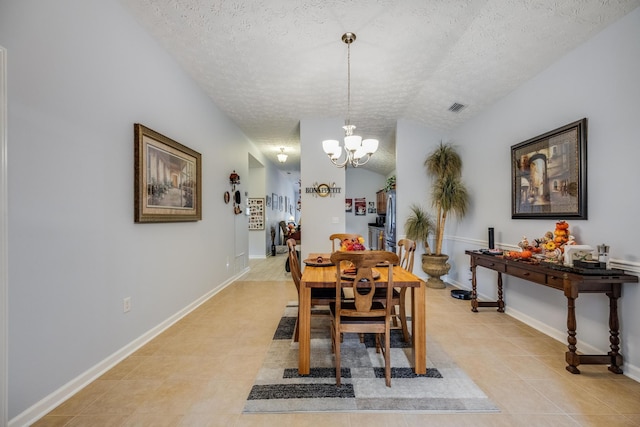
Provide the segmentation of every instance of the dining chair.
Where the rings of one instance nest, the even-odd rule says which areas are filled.
[[[402,330],[404,342],[410,342],[410,336],[407,325],[406,312],[406,287],[394,288],[394,300],[397,295],[398,303],[398,311],[396,311],[395,304],[391,313],[394,315],[394,326],[398,326],[398,320],[400,324],[399,326]],[[402,239],[397,242],[398,252],[398,257],[400,261],[400,266],[405,270],[413,274],[414,257],[417,245],[415,241],[408,239]]]
[[[343,240],[346,239],[354,239],[356,240],[362,237],[362,236],[358,234],[344,233],[338,233],[334,234],[331,234],[329,237],[330,242],[331,240],[332,245],[332,249],[331,253],[336,252],[336,243],[337,241],[337,246],[338,250],[339,250]]]
[[[391,300],[392,329],[400,329],[402,332],[402,338],[404,342],[412,342],[407,323],[406,310],[406,297],[407,287],[393,289]],[[402,239],[397,242],[399,264],[403,269],[412,273],[413,269],[414,256],[416,248],[416,244],[413,240],[407,239]],[[383,303],[386,301],[386,288],[377,288],[375,293],[374,300]]]
[[[287,242],[290,271],[293,280],[297,290],[298,298],[298,306],[299,304],[299,296],[301,280],[302,276],[296,248],[296,241],[293,239],[288,239]],[[333,288],[311,288],[311,307],[318,306],[327,306],[335,300],[335,292]],[[293,337],[294,342],[299,342],[299,313],[297,314]]]
[[[336,274],[335,301],[330,304],[330,309],[332,329],[332,349],[335,355],[336,385],[341,385],[341,334],[346,333],[375,333],[376,354],[382,351],[384,359],[386,386],[391,387],[390,348],[391,302],[393,286],[393,265],[400,263],[395,253],[384,251],[338,251],[331,254],[331,260],[336,266]],[[387,293],[386,304],[373,300],[376,288],[374,275],[379,274],[386,269],[388,280],[386,285]],[[340,295],[343,287],[353,289],[353,300],[341,300]],[[354,274],[350,277],[345,277],[345,270],[348,266],[354,269]],[[381,343],[384,336],[384,345]]]

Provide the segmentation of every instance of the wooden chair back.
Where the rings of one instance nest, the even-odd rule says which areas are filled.
[[[364,251],[344,252],[336,251],[331,256],[331,260],[336,266],[336,308],[337,316],[363,317],[390,316],[393,282],[393,264],[397,265],[399,261],[397,255],[391,252],[383,251]],[[376,287],[373,268],[380,270],[387,269],[388,273],[387,293],[387,303],[383,309],[376,310],[372,309]],[[355,310],[341,310],[341,289],[345,287],[352,287]],[[342,280],[342,272],[349,266],[355,267],[356,274],[354,280]]]
[[[358,234],[344,233],[338,233],[330,235],[329,240],[331,241],[332,245],[332,253],[335,252],[340,249],[341,244],[344,239],[356,239],[356,240],[362,236]],[[337,244],[337,250],[336,247],[336,242]]]
[[[408,239],[402,239],[397,242],[398,252],[398,256],[400,260],[400,266],[405,270],[412,273],[414,264],[414,257],[416,249],[416,242],[412,240]]]
[[[298,292],[299,293],[302,274],[298,260],[298,257],[296,249],[296,241],[293,239],[289,239],[286,241],[288,249],[289,265],[292,278]]]

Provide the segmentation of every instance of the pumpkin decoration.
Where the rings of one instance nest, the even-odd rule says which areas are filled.
[[[553,235],[554,236],[553,240],[556,245],[556,249],[560,249],[560,251],[563,251],[563,246],[568,242],[569,238],[569,224],[565,221],[557,221]]]

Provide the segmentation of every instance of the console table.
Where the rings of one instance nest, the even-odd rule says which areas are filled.
[[[568,351],[565,353],[568,371],[574,374],[580,374],[578,367],[581,364],[610,364],[608,368],[612,373],[621,374],[623,358],[619,351],[619,325],[617,301],[621,294],[621,284],[626,283],[638,283],[638,276],[625,274],[622,270],[590,271],[559,267],[553,268],[547,265],[508,260],[501,256],[497,256],[477,251],[464,251],[470,258],[472,277],[471,310],[478,313],[478,307],[497,307],[497,311],[504,312],[502,274],[506,274],[538,284],[564,291],[567,302]],[[582,293],[605,293],[609,298],[609,305],[610,353],[599,355],[591,355],[577,354],[575,300]],[[476,269],[478,265],[497,272],[498,301],[478,301],[476,287]]]

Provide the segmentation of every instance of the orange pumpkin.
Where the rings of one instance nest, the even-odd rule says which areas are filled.
[[[569,228],[569,224],[567,222],[563,221],[560,221],[556,223],[556,229],[565,230]]]
[[[520,257],[524,259],[527,259],[532,257],[532,252],[529,250],[525,250],[520,253]]]

